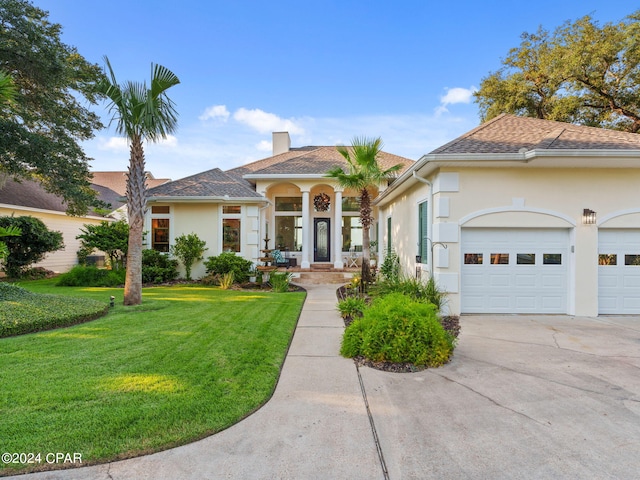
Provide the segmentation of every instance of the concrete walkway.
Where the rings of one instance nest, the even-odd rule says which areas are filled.
[[[153,479],[157,480],[212,479],[384,479],[354,362],[338,355],[344,324],[336,309],[336,285],[305,285],[308,295],[274,395],[266,405],[248,418],[222,432],[194,443],[151,455],[103,465],[17,476],[21,479],[81,479],[110,480]]]
[[[386,373],[362,367],[359,374],[353,362],[337,356],[344,324],[336,312],[335,285],[312,285],[274,396],[262,409],[229,429],[198,442],[156,454],[100,466],[15,477],[39,479],[345,479],[354,480],[389,479],[627,479],[640,478],[640,319],[631,317],[593,319],[563,316],[465,316],[461,318],[462,333],[453,360],[443,367],[410,374]],[[368,405],[379,442],[375,443]]]

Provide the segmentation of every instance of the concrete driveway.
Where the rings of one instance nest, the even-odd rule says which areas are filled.
[[[640,479],[640,318],[577,318],[562,316],[462,316],[462,334],[452,362],[445,367],[414,374],[390,374],[365,368],[360,368],[390,479]]]

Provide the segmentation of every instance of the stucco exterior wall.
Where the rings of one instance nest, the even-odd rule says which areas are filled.
[[[31,216],[39,219],[44,222],[49,230],[62,232],[63,237],[64,249],[47,254],[44,260],[32,266],[37,267],[42,267],[57,273],[62,273],[66,272],[79,262],[76,254],[80,247],[80,240],[76,239],[85,224],[99,224],[101,221],[109,219],[94,217],[76,217],[68,216],[61,212],[48,212],[43,210],[0,207],[0,216]]]
[[[436,280],[449,292],[449,308],[454,315],[460,311],[460,275],[462,259],[460,245],[463,228],[498,227],[568,228],[570,232],[569,287],[568,314],[596,316],[598,312],[598,228],[640,228],[640,197],[637,193],[640,182],[640,172],[635,169],[521,168],[463,168],[438,171],[429,178],[433,185],[430,214],[431,229],[429,235],[432,241],[446,243],[447,250],[437,245],[434,249],[433,269]],[[422,183],[416,183],[379,210],[381,225],[387,216],[392,215],[392,231],[383,234],[390,234],[394,248],[398,251],[404,270],[414,272],[417,246],[418,203],[429,198],[429,185]],[[585,226],[581,220],[584,208],[597,212],[598,224]]]
[[[151,218],[170,218],[169,237],[169,244],[174,246],[176,237],[193,233],[197,234],[200,239],[205,241],[207,249],[204,254],[204,258],[218,255],[223,251],[222,232],[222,221],[224,217],[241,219],[241,250],[238,254],[249,260],[255,262],[259,256],[258,246],[259,234],[259,210],[257,205],[251,204],[236,203],[229,201],[223,205],[241,205],[241,214],[223,215],[222,203],[159,203],[152,203],[156,206],[168,205],[171,209],[169,214],[152,215],[150,208],[146,218],[146,231],[151,233]],[[192,268],[192,278],[201,278],[207,273],[203,261],[199,261]],[[180,264],[179,271],[181,276],[185,275],[184,267]],[[151,249],[151,242],[148,238],[146,247]]]

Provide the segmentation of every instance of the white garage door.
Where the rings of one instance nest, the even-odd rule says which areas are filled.
[[[461,312],[469,313],[567,313],[569,242],[569,229],[539,229],[469,228],[462,231],[462,249]]]
[[[622,230],[616,230],[600,229],[599,234],[599,255],[598,278],[599,292],[598,296],[599,308],[599,314],[640,314],[640,230],[636,229]]]

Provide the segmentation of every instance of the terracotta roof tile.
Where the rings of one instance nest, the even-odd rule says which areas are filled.
[[[121,171],[100,171],[96,172],[92,172],[93,177],[92,182],[93,184],[105,187],[117,193],[122,196],[126,196],[126,176],[127,172]],[[161,179],[157,179],[149,172],[147,172],[147,187],[152,188],[170,181],[172,179],[165,178]]]

